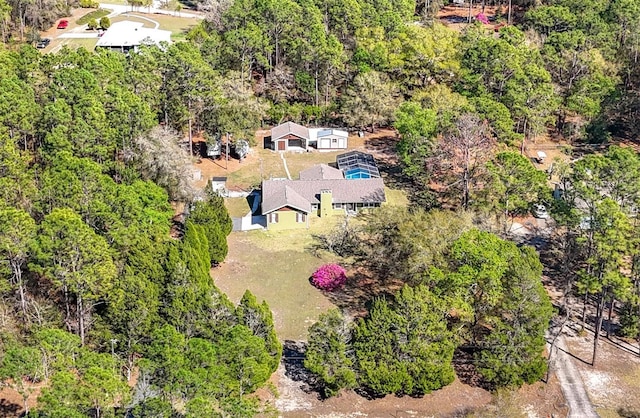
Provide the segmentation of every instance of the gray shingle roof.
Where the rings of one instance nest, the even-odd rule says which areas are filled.
[[[271,129],[271,135],[272,141],[276,140],[280,138],[289,134],[293,134],[299,137],[304,139],[309,140],[309,131],[307,127],[297,124],[293,122],[286,122]]]
[[[371,178],[369,179],[357,179],[353,180],[339,179],[313,180],[266,180],[262,182],[262,214],[264,215],[286,206],[294,207],[298,209],[311,211],[310,204],[320,204],[319,196],[321,190],[332,190],[333,203],[381,203],[386,201],[383,180],[379,178]],[[302,207],[301,197],[309,206]]]
[[[262,193],[262,213],[266,214],[284,207],[289,206],[307,213],[311,213],[311,206],[310,202],[299,194],[291,187],[286,183],[289,181],[281,180],[269,180],[263,182]],[[264,188],[266,182],[274,183],[269,187]]]
[[[343,179],[344,176],[341,170],[332,167],[326,164],[321,164],[312,167],[308,169],[304,170],[299,173],[299,180],[311,180],[334,179]]]

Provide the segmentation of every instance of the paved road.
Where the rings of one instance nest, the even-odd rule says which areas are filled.
[[[575,360],[569,355],[564,338],[561,334],[556,341],[552,355],[553,368],[559,381],[564,396],[569,408],[568,418],[598,418],[599,416],[595,411],[586,391],[584,383],[579,372],[574,363]]]
[[[100,8],[112,10],[110,17],[131,12],[135,12],[153,14],[160,14],[176,16],[180,17],[202,19],[204,15],[188,12],[176,12],[169,10],[161,9],[159,6],[160,1],[154,1],[154,7],[134,7],[127,5],[104,3],[100,3]]]

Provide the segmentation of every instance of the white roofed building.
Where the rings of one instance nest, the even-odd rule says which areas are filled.
[[[310,144],[320,150],[325,150],[346,149],[348,144],[348,132],[341,130],[329,128],[309,128]]]
[[[109,28],[99,39],[95,48],[106,48],[117,51],[126,52],[132,50],[136,51],[140,45],[155,45],[160,46],[161,42],[171,43],[171,32],[169,31],[149,28],[145,28],[143,23],[130,21],[120,21],[112,24]]]

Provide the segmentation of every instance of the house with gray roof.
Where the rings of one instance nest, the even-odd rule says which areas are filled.
[[[359,178],[347,179],[341,170],[322,164],[301,171],[299,180],[278,179],[266,180],[262,181],[262,196],[261,203],[262,213],[266,218],[267,228],[271,230],[278,230],[302,228],[308,228],[311,217],[328,217],[336,214],[355,213],[362,209],[379,207],[386,199],[383,178]]]
[[[308,128],[293,122],[286,122],[271,129],[270,145],[273,150],[282,151],[287,151],[291,150],[304,151],[308,149],[310,137]]]

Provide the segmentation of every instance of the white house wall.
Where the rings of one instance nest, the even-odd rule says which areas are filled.
[[[318,149],[347,149],[347,138],[335,135],[330,135],[324,137],[318,138]],[[337,142],[333,143],[333,139],[336,139]]]

